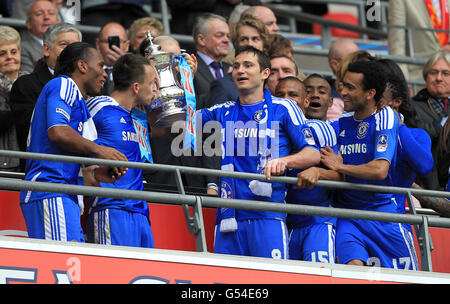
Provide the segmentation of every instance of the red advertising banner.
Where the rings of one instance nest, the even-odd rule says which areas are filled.
[[[362,283],[450,283],[450,275],[446,274],[341,265],[335,265],[296,261],[232,256],[206,253],[124,247],[37,240],[9,237],[0,237],[0,283],[89,284],[156,284],[212,284],[216,283],[237,284],[307,284]]]

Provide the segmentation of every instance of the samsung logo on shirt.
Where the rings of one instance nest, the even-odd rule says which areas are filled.
[[[136,133],[134,133],[127,131],[122,131],[122,140],[125,141],[129,141],[138,142],[138,137]]]
[[[342,155],[354,154],[363,153],[367,153],[367,145],[364,143],[358,143],[354,144],[344,145],[340,146],[340,151]]]
[[[266,136],[266,132],[271,138],[275,138],[275,130],[271,129],[263,130],[265,129],[260,130],[257,128],[239,128],[234,130],[234,134],[235,138],[257,138],[258,136],[262,138]]]

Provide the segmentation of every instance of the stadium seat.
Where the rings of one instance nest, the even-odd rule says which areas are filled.
[[[345,13],[327,13],[321,16],[327,19],[345,23],[353,25],[359,25],[358,19],[353,14]],[[331,28],[331,36],[334,37],[350,38],[355,39],[359,38],[358,33],[338,28]],[[314,23],[313,26],[313,35],[321,35],[321,25]]]

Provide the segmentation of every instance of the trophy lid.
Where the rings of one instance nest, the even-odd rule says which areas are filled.
[[[144,51],[146,56],[152,56],[158,54],[165,53],[160,51],[161,47],[158,45],[153,43],[153,38],[150,31],[146,31],[146,38],[148,42],[148,44]]]

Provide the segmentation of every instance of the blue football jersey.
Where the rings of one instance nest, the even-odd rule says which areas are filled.
[[[432,170],[433,164],[433,157],[431,151],[431,140],[427,132],[422,129],[409,128],[403,124],[399,128],[399,133],[397,151],[397,161],[396,166],[393,171],[393,186],[399,187],[410,188],[418,175],[426,175]],[[405,213],[405,206],[406,194],[394,194],[395,201],[397,204],[399,213]]]
[[[311,189],[295,189],[293,184],[288,185],[288,190],[286,198],[286,202],[292,204],[311,205],[315,206],[328,207],[333,205],[333,190],[323,187],[317,186]],[[310,129],[317,145],[321,148],[331,147],[335,153],[338,153],[337,140],[337,135],[334,128],[330,123],[317,120],[307,120],[305,126]],[[287,224],[289,229],[295,228],[299,228],[316,223],[322,223],[326,222],[335,224],[336,219],[331,217],[313,216],[308,216],[297,214],[288,214],[287,219]],[[291,169],[288,172],[288,176],[296,177],[298,173],[303,170]]]
[[[222,148],[222,153],[233,154],[234,158],[234,171],[241,172],[262,173],[262,168],[258,168],[258,158],[257,151],[265,137],[265,133],[270,132],[271,144],[269,148],[272,158],[280,158],[299,151],[305,147],[313,147],[317,149],[311,131],[303,126],[306,120],[303,113],[296,103],[288,99],[277,98],[272,96],[273,116],[270,129],[266,128],[265,132],[260,131],[260,124],[266,121],[268,116],[267,105],[265,101],[258,102],[250,105],[245,105],[238,102],[226,102],[201,111],[197,121],[201,121],[203,125],[210,121],[218,121],[224,127],[231,124],[234,128],[233,145],[226,141]],[[240,199],[266,201],[284,203],[286,192],[286,185],[282,183],[272,183],[272,193],[270,197],[257,195],[250,188],[250,180],[234,179],[235,191],[233,198]],[[281,213],[247,210],[236,210],[236,220],[263,218],[269,218],[284,219],[286,215]],[[234,122],[231,113],[234,107],[238,107],[238,116]]]
[[[369,180],[347,175],[345,180],[348,182],[362,184],[371,184],[385,186],[392,186],[392,171],[395,167],[398,130],[398,118],[390,107],[386,107],[378,113],[375,113],[363,120],[356,120],[351,113],[339,119],[339,126],[338,145],[345,165],[359,165],[368,163],[373,160],[382,159],[389,161],[390,165],[390,169],[387,177],[383,180]],[[390,212],[396,212],[396,206],[392,199],[393,195],[368,191],[363,191],[346,189],[337,191],[336,206],[338,207],[365,210],[374,210]]]
[[[75,82],[67,76],[62,75],[49,81],[44,87],[37,101],[32,115],[29,133],[27,143],[27,151],[30,152],[73,156],[74,154],[61,148],[50,140],[48,136],[48,130],[54,126],[69,126],[82,136],[90,115],[84,99]],[[25,180],[32,181],[47,182],[69,184],[77,184],[77,179],[81,164],[27,159],[25,171],[26,173]],[[26,203],[30,201],[39,200],[59,196],[69,196],[75,199],[75,196],[63,194],[32,191],[20,191],[20,201]]]
[[[108,96],[99,96],[88,100],[88,106],[97,130],[97,136],[96,143],[104,146],[113,147],[122,153],[127,157],[128,161],[137,162],[141,162],[141,155],[138,136],[129,111],[121,106],[112,98]],[[108,208],[125,210],[135,212],[139,212],[148,216],[148,207],[147,202],[128,199],[121,199],[96,197],[92,204],[93,211],[98,211]],[[142,169],[128,168],[126,174],[113,183],[100,183],[101,187],[134,190],[143,190]]]

